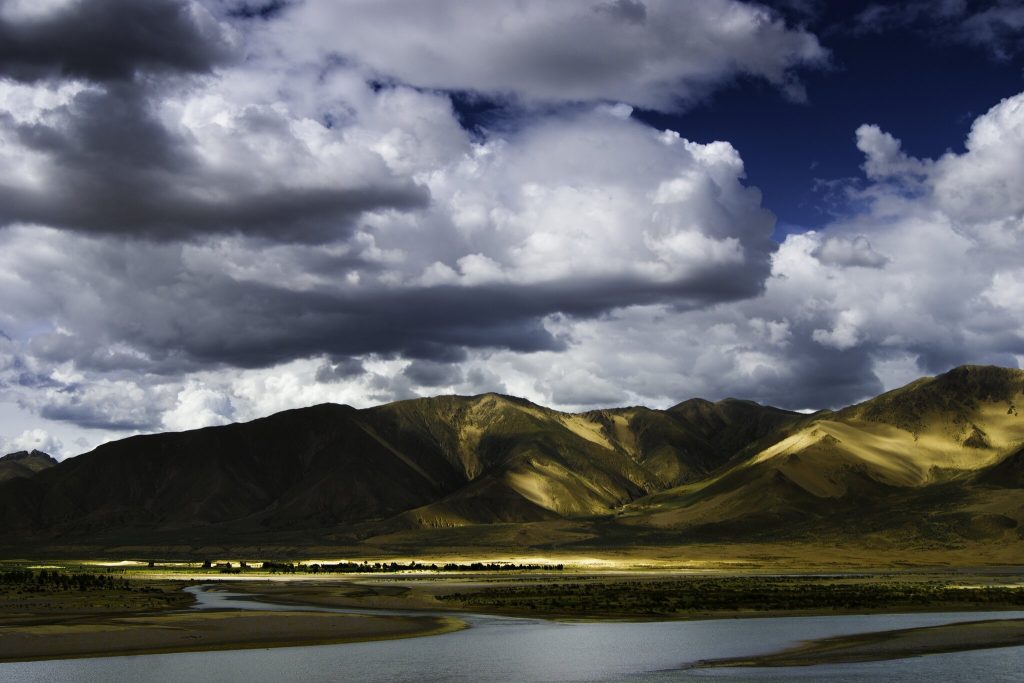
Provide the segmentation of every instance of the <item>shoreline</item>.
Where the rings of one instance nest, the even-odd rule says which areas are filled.
[[[0,638],[0,663],[6,663],[196,652],[313,646],[433,636],[465,629],[469,624],[454,616],[380,616],[311,612],[210,610],[201,612],[175,612],[156,615],[117,618],[88,623],[60,624],[6,627]]]
[[[796,667],[894,660],[936,654],[1024,646],[1024,619],[991,619],[915,628],[873,632],[811,640],[781,651],[762,655],[702,661],[685,668],[765,668]]]
[[[270,592],[251,590],[252,586],[232,585],[231,588],[267,603],[281,606],[367,609],[399,609],[403,611],[429,613],[445,612],[454,617],[461,615],[477,615],[529,619],[539,619],[561,623],[634,623],[676,621],[698,621],[744,619],[767,619],[813,617],[953,613],[992,613],[1024,611],[1024,606],[1011,604],[991,606],[951,604],[912,608],[908,607],[849,609],[761,610],[731,610],[685,613],[641,615],[594,614],[586,615],[538,610],[504,610],[464,607],[455,605],[397,604],[387,606],[373,605],[363,599],[353,599],[328,602],[311,598],[282,597]]]
[[[211,610],[201,613],[174,613],[68,626],[57,624],[8,629],[12,631],[36,631],[33,636],[46,635],[46,651],[7,656],[0,647],[0,664],[45,661],[291,647],[303,647],[426,637],[464,630],[471,626],[456,616],[378,616],[339,614],[324,612],[228,611]],[[872,632],[807,641],[781,651],[760,655],[698,661],[681,669],[806,667],[820,665],[882,661],[937,654],[1024,646],[1024,619],[1001,619],[997,618],[917,628]],[[166,644],[166,629],[188,630],[188,638],[194,638],[197,630],[208,640],[204,642]],[[123,636],[116,648],[108,646],[111,631],[126,632],[129,628],[136,645],[125,647]],[[334,621],[341,631],[332,636],[312,635],[311,624],[321,633],[324,621]],[[195,628],[196,623],[211,622],[222,626],[229,622],[227,631]],[[254,634],[246,620],[264,620],[262,632]],[[208,638],[214,632],[222,633],[222,638]],[[62,649],[72,638],[74,647]],[[182,621],[191,623],[160,623],[168,621]]]
[[[704,587],[709,578],[688,578],[676,587],[677,576],[593,572],[567,577],[497,574],[450,576],[322,576],[289,581],[260,576],[207,578],[211,590],[233,592],[266,604],[266,608],[234,610],[219,604],[207,610],[180,609],[193,600],[183,588],[197,583],[178,579],[120,585],[100,591],[38,591],[35,578],[21,591],[10,592],[0,614],[0,659],[1,663],[223,650],[310,646],[437,635],[467,628],[474,615],[537,619],[566,623],[621,623],[942,613],[975,613],[959,624],[896,632],[874,632],[824,641],[810,641],[778,653],[697,663],[694,667],[811,665],[836,661],[864,661],[959,650],[1024,645],[1024,618],[1002,616],[1001,612],[1023,612],[1024,585],[1008,578],[987,576],[923,577],[901,588],[906,575],[831,577],[808,583],[807,578],[735,577]],[[932,604],[817,606],[812,601],[786,610],[761,595],[778,596],[773,585],[799,595],[805,585],[825,595],[844,586],[867,592],[893,588],[931,591],[952,582],[958,590],[1010,590],[1010,603],[938,602]],[[647,612],[648,605],[667,608],[680,605],[661,593],[683,586],[685,595],[700,593],[707,608],[673,612]],[[541,597],[528,609],[519,602],[488,602],[485,598],[509,598],[500,591],[547,590],[556,601]],[[968,624],[999,624],[999,630],[980,636],[976,626],[973,639],[954,634]],[[382,610],[372,615],[316,610]],[[594,597],[611,590],[608,599]],[[734,597],[738,608],[726,607]]]

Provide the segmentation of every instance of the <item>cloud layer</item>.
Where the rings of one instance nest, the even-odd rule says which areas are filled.
[[[331,54],[377,78],[427,88],[510,96],[528,104],[574,101],[621,101],[652,109],[670,109],[688,104],[740,75],[762,78],[798,97],[802,94],[795,72],[798,67],[823,64],[828,56],[814,35],[788,25],[764,7],[727,0],[677,3],[671,0],[605,0],[578,2],[551,2],[528,0],[512,3],[471,3],[449,0],[424,3],[413,0],[347,0],[343,2],[304,2],[282,13],[282,25],[273,31],[277,45],[297,61],[318,61]]]
[[[0,4],[0,404],[95,436],[206,426],[324,401],[366,404],[422,395],[500,391],[567,408],[639,403],[664,406],[695,395],[746,397],[795,409],[849,403],[913,377],[964,362],[1018,363],[1023,353],[1024,94],[1003,101],[975,121],[963,152],[922,160],[904,152],[898,134],[867,122],[851,133],[864,157],[864,180],[846,187],[853,211],[829,225],[773,242],[774,219],[746,178],[741,151],[726,141],[699,143],[641,122],[632,107],[677,111],[740,79],[755,79],[799,100],[801,70],[821,66],[828,56],[815,37],[762,6],[737,2],[300,2],[65,2]],[[484,100],[502,112],[482,125],[459,108],[466,101]],[[10,443],[56,438],[30,430]],[[158,26],[167,40],[147,39]]]

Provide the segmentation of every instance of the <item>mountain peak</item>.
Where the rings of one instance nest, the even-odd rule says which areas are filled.
[[[16,479],[29,478],[40,472],[58,464],[57,460],[48,454],[34,449],[30,451],[18,451],[0,457],[0,482]]]
[[[873,422],[887,423],[918,435],[930,426],[942,423],[959,429],[969,425],[973,415],[983,406],[997,404],[1010,416],[1017,412],[1016,398],[1024,392],[1024,370],[993,366],[963,365],[934,377],[925,377],[864,402],[843,410],[839,414],[845,417]]]
[[[0,461],[10,461],[39,460],[48,462],[53,465],[59,462],[50,455],[36,449],[29,451],[24,450],[10,453],[0,457]]]

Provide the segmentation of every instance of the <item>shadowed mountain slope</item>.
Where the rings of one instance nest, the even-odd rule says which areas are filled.
[[[387,527],[446,527],[496,522],[525,522],[606,514],[614,508],[688,478],[703,475],[732,456],[735,445],[719,435],[726,424],[698,429],[674,413],[633,409],[577,415],[557,412],[518,398],[490,394],[474,397],[449,396],[404,401],[359,411],[346,406],[324,405],[289,411],[249,423],[136,437],[109,443],[29,480],[2,489],[0,516],[9,535],[76,538],[150,529],[165,530],[223,527],[225,533],[335,527],[391,519]],[[743,412],[766,412],[774,422],[797,419],[798,415],[744,403]],[[735,411],[726,404],[718,411],[729,417]]]
[[[0,515],[9,524],[31,533],[82,535],[113,532],[120,528],[190,528],[233,522],[251,528],[307,527],[386,516],[445,495],[465,483],[461,474],[435,453],[423,452],[409,456],[394,450],[358,419],[358,412],[348,406],[324,405],[282,413],[249,423],[184,432],[134,437],[101,446],[92,452],[68,460],[31,479],[11,482],[0,496]]]

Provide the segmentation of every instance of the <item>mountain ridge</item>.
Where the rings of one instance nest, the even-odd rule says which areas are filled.
[[[0,457],[0,483],[15,478],[25,478],[30,477],[43,470],[58,464],[57,460],[48,454],[38,450],[34,449],[30,451],[21,450]]]
[[[545,547],[552,543],[615,546],[710,539],[856,537],[859,527],[876,538],[928,539],[940,545],[968,542],[1021,543],[1024,520],[1021,454],[1024,450],[1024,371],[986,366],[963,366],[933,378],[924,378],[848,408],[805,415],[739,399],[689,399],[662,411],[639,406],[566,413],[502,394],[421,398],[361,409],[331,403],[291,410],[246,423],[125,438],[30,475],[0,483],[0,546],[88,543],[115,546],[144,539],[187,545],[247,543],[272,538],[305,545],[312,538],[345,544],[378,543],[398,538],[414,547],[442,530],[454,538],[497,538],[514,547]]]

